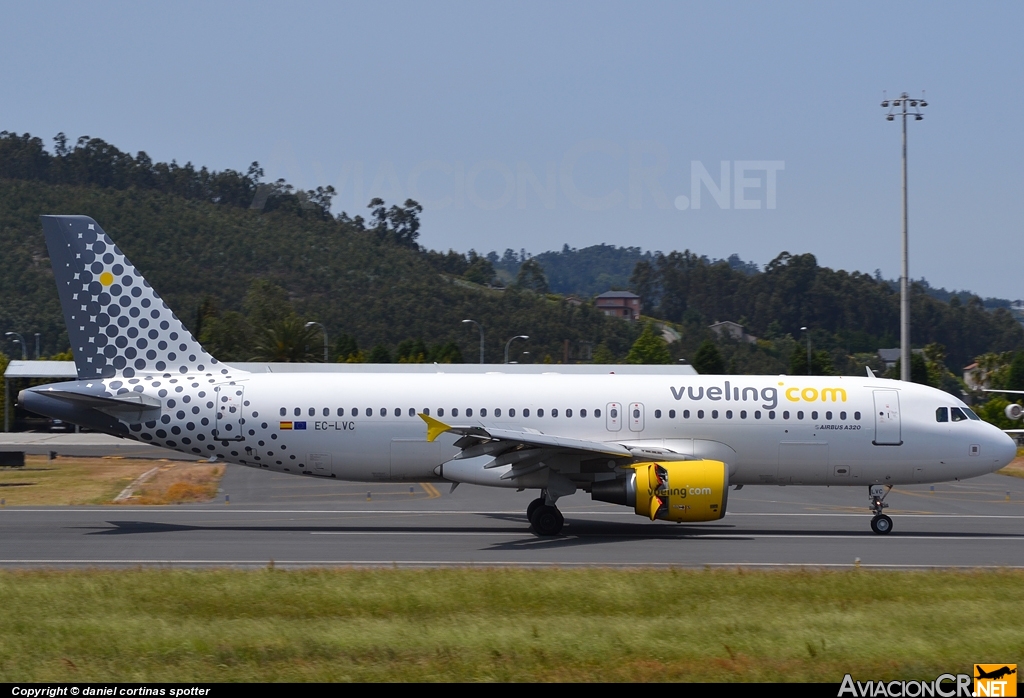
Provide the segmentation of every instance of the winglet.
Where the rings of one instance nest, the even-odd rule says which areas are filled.
[[[876,376],[870,366],[865,366],[868,379],[869,378],[875,378]]]
[[[423,413],[419,413],[418,416],[427,424],[427,441],[432,442],[440,435],[448,431],[451,427],[448,425]]]

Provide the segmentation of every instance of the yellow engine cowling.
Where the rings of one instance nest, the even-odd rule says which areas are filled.
[[[722,461],[702,460],[661,463],[644,463],[635,465],[635,513],[649,517],[651,520],[660,519],[679,522],[686,521],[692,522],[717,520],[725,515],[727,504],[729,479],[728,468]]]

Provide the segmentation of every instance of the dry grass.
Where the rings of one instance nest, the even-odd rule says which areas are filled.
[[[998,474],[1021,478],[1024,478],[1024,455],[1020,455],[1023,449],[1018,449],[1018,457],[1005,467],[997,472]]]
[[[165,504],[206,501],[214,497],[224,469],[224,465],[149,459],[129,459],[117,457],[89,458],[58,458],[51,461],[45,456],[29,455],[24,468],[0,468],[0,496],[6,505],[15,506],[101,505],[110,503],[134,480],[156,466],[161,469],[127,504]]]
[[[222,464],[176,462],[161,466],[159,471],[135,490],[132,496],[119,503],[128,504],[159,505],[203,502],[212,500],[216,496],[219,483],[226,467]]]
[[[60,457],[51,461],[45,456],[26,456],[25,468],[0,468],[0,497],[6,500],[6,505],[68,505],[109,504],[130,482],[161,461],[110,457],[102,458],[68,458]]]

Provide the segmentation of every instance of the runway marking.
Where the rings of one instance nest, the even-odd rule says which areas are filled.
[[[309,535],[340,536],[433,536],[440,539],[452,536],[502,536],[530,540],[556,540],[572,538],[640,538],[685,539],[797,539],[801,540],[818,539],[851,540],[848,535],[818,534],[811,533],[803,534],[728,533],[723,531],[710,530],[703,532],[657,535],[642,533],[588,533],[574,534],[571,530],[564,535],[547,538],[539,538],[532,533],[505,531],[460,531],[456,532],[416,531],[311,531]],[[958,536],[935,536],[919,534],[898,534],[894,536],[876,536],[865,531],[852,540],[885,540],[896,541],[919,540],[938,541],[961,540],[979,541],[1024,542],[1024,535]]]
[[[681,563],[651,562],[624,563],[617,562],[574,562],[448,561],[379,560],[273,560],[274,567],[292,566],[299,567],[432,567],[461,568],[465,567],[482,568],[625,568],[694,569],[723,568],[728,569],[759,568],[843,569],[908,570],[935,570],[958,569],[981,570],[1011,570],[1024,569],[1024,565],[996,565],[829,563],[812,562],[802,563],[710,562]],[[271,560],[202,560],[180,559],[10,559],[6,560],[0,559],[0,565],[184,565],[228,567],[243,566],[267,567]]]

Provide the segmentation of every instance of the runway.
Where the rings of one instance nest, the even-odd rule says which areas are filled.
[[[595,502],[582,492],[558,502],[567,522],[561,536],[539,539],[529,531],[524,509],[536,493],[507,491],[463,485],[450,494],[447,485],[356,484],[297,477],[229,466],[217,501],[206,505],[162,507],[10,507],[0,510],[0,566],[8,568],[158,566],[206,567],[211,566],[375,566],[518,565],[522,566],[839,567],[889,568],[1024,567],[1024,479],[995,475],[959,482],[894,489],[887,499],[895,526],[890,536],[877,536],[870,531],[866,488],[752,487],[731,491],[725,519],[696,525],[651,522],[622,507]]]

